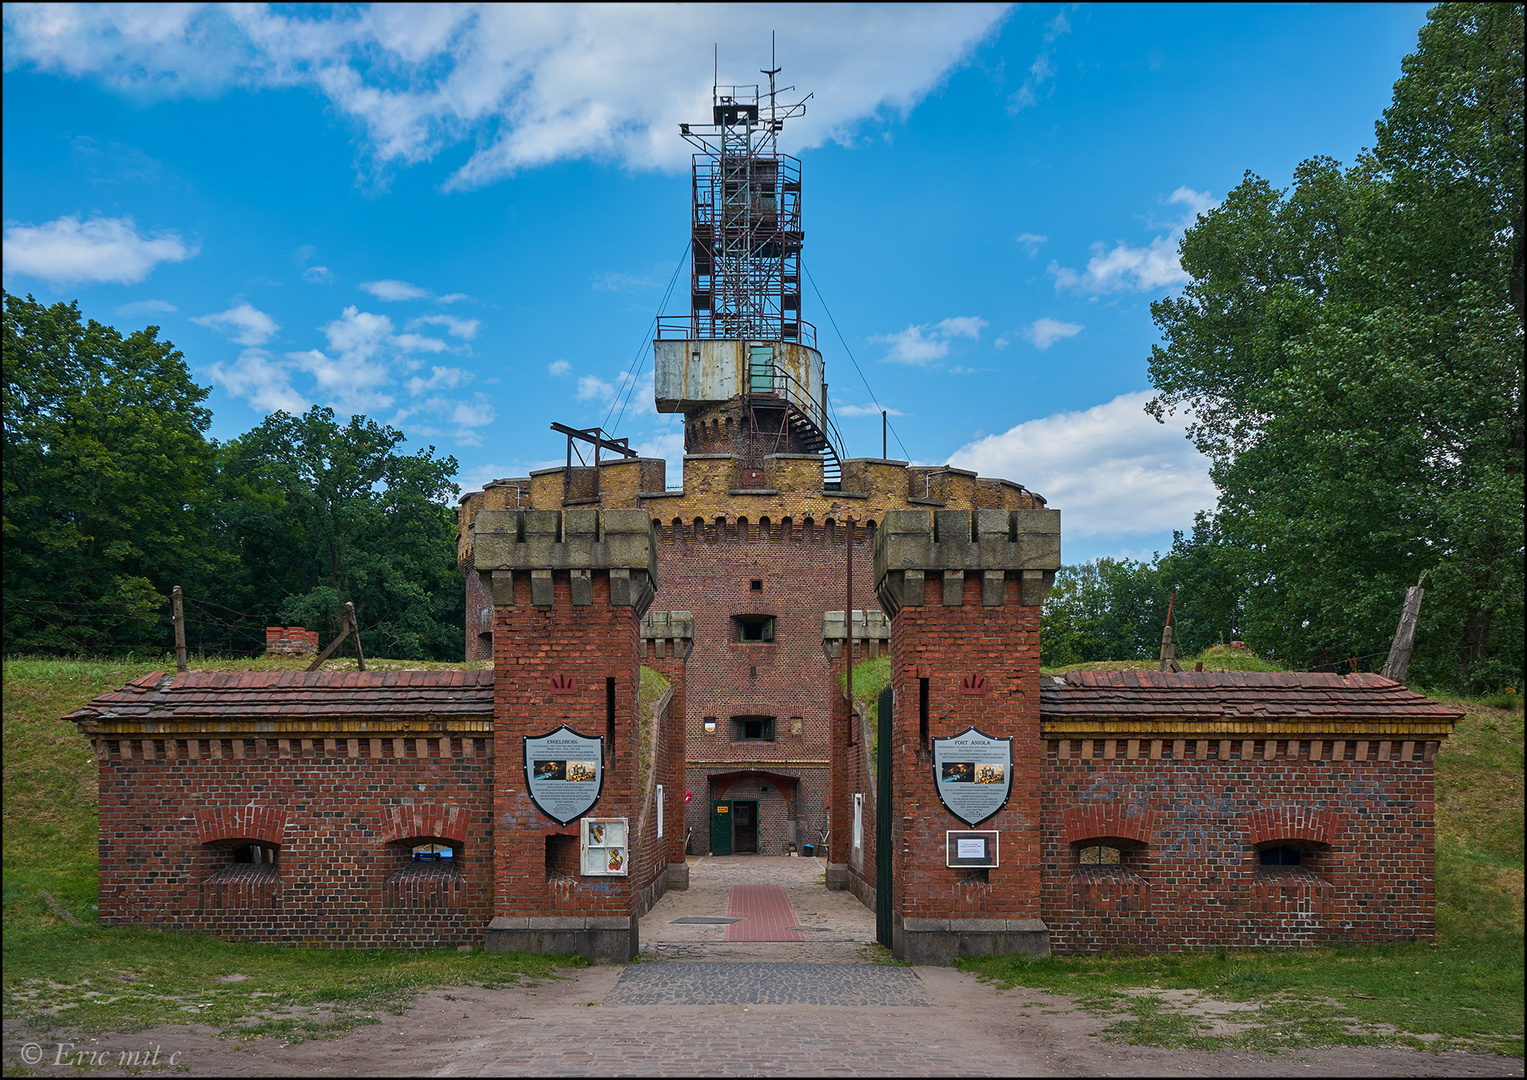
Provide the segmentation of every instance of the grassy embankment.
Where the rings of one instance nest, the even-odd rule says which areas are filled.
[[[454,951],[316,950],[222,942],[206,936],[103,927],[96,922],[97,843],[96,774],[91,745],[59,718],[97,695],[153,670],[174,670],[163,658],[148,662],[11,659],[4,664],[3,992],[5,1017],[44,1028],[62,1025],[75,1030],[131,1031],[162,1023],[196,1022],[233,1034],[282,1034],[290,1040],[341,1032],[403,1010],[416,994],[432,987],[470,984],[496,986],[554,976],[555,967],[582,965],[578,958]],[[306,662],[261,660],[192,662],[200,670],[302,670]],[[460,665],[368,659],[368,669],[448,668]],[[82,923],[75,927],[53,914],[40,895],[45,889]],[[327,670],[354,670],[354,659],[326,662]]]

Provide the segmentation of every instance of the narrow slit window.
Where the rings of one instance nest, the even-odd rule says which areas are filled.
[[[615,760],[614,750],[616,726],[616,697],[615,684],[616,680],[612,676],[605,679],[606,701],[606,768],[613,771]]]
[[[931,750],[929,708],[929,679],[922,677],[919,681],[919,749],[925,752]]]

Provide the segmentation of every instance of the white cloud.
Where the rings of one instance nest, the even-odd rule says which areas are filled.
[[[455,405],[452,415],[453,422],[464,427],[481,427],[492,423],[496,415],[495,410],[484,395],[479,393],[472,403],[460,402]]]
[[[441,304],[450,304],[462,301],[470,301],[475,299],[467,294],[459,293],[451,293],[436,298],[437,302]]]
[[[1207,192],[1198,192],[1183,186],[1172,193],[1166,202],[1186,205],[1186,213],[1172,224],[1168,233],[1153,238],[1145,247],[1133,247],[1120,240],[1109,250],[1101,241],[1091,245],[1095,254],[1082,272],[1060,266],[1057,260],[1048,268],[1056,276],[1056,291],[1068,290],[1101,294],[1122,290],[1150,291],[1186,283],[1190,277],[1181,269],[1178,247],[1185,232],[1197,219],[1218,205]]]
[[[1024,83],[1009,99],[1009,112],[1016,113],[1037,103],[1039,94],[1045,83],[1054,77],[1055,71],[1051,62],[1054,52],[1053,43],[1061,36],[1069,32],[1072,27],[1063,11],[1049,22],[1043,35],[1044,49],[1038,54],[1027,72]]]
[[[613,399],[616,391],[613,385],[594,375],[579,376],[576,398],[580,400],[593,400],[607,402]]]
[[[166,301],[155,299],[150,299],[117,306],[113,310],[116,315],[123,317],[155,313],[172,313],[179,310],[176,306]]]
[[[380,280],[361,283],[359,287],[382,301],[401,301],[425,298],[430,294],[424,289],[406,282],[395,280]]]
[[[213,381],[232,397],[243,398],[262,411],[272,412],[282,410],[296,416],[308,411],[311,403],[291,386],[289,367],[273,360],[264,349],[249,348],[241,351],[237,362],[231,364],[213,363],[208,370]]]
[[[334,275],[326,266],[314,266],[303,270],[301,275],[303,280],[312,284],[328,284],[334,282]]]
[[[1159,424],[1142,410],[1153,393],[1143,391],[1124,395],[1084,411],[1062,413],[1020,424],[1009,431],[974,441],[952,454],[949,464],[1016,481],[1047,498],[1049,507],[1063,511],[1063,532],[1080,536],[1147,534],[1191,526],[1195,512],[1214,507],[1217,493],[1208,475],[1209,463],[1185,437],[1185,418],[1180,416]]]
[[[554,376],[563,376],[568,374],[572,371],[572,366],[570,362],[564,359],[560,359],[553,362],[548,365],[548,373]]]
[[[192,322],[216,331],[238,344],[249,346],[263,345],[281,328],[269,315],[255,308],[246,301],[225,311],[192,318]]]
[[[443,314],[432,314],[411,319],[404,329],[412,329],[422,325],[438,325],[444,327],[448,334],[468,340],[475,338],[481,324],[477,319],[462,319]]]
[[[723,81],[756,80],[772,29],[785,28],[779,43],[787,81],[817,95],[808,114],[788,129],[792,152],[846,136],[863,119],[908,110],[939,85],[1005,17],[1006,5],[743,5],[721,9],[634,5],[459,5],[340,7],[327,14],[252,5],[15,5],[5,8],[6,65],[87,78],[138,96],[212,95],[234,88],[310,87],[358,127],[373,163],[406,165],[429,159],[448,146],[476,146],[449,184],[459,188],[482,186],[525,167],[589,156],[640,168],[686,168],[689,150],[674,134],[678,123],[708,116],[712,72],[702,61],[719,38]]]
[[[1011,344],[1005,336],[1000,336],[993,341],[993,347],[999,350],[1006,348]]]
[[[175,232],[167,231],[148,236],[140,235],[131,217],[82,219],[72,214],[38,226],[9,221],[4,223],[3,258],[6,278],[15,273],[42,279],[56,286],[84,281],[135,284],[145,279],[160,262],[181,262],[197,254],[199,247],[188,244]]]
[[[857,405],[833,402],[833,410],[839,417],[850,417],[881,416],[882,408],[874,404]],[[888,415],[900,417],[907,415],[898,409],[888,408],[884,410]]]
[[[433,366],[431,375],[428,379],[417,376],[410,379],[406,385],[410,393],[416,396],[426,392],[455,388],[471,382],[475,378],[474,373],[461,368],[438,366]]]
[[[1085,329],[1083,325],[1065,322],[1045,317],[1036,320],[1022,331],[1023,336],[1042,351],[1058,340],[1073,337]]]
[[[399,349],[406,352],[411,351],[437,353],[447,351],[451,348],[448,343],[439,339],[411,333],[396,335],[393,341]]]
[[[1047,243],[1049,238],[1043,235],[1025,232],[1016,236],[1016,242],[1024,247],[1031,257],[1037,254],[1040,245]]]
[[[923,365],[947,356],[952,340],[957,337],[979,339],[980,331],[988,325],[987,320],[972,316],[958,316],[944,319],[936,324],[911,325],[904,330],[890,335],[871,336],[868,340],[872,343],[883,343],[891,346],[885,359],[892,362],[915,365]]]

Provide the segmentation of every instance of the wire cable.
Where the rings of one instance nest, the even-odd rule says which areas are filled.
[[[859,375],[871,397],[873,404],[885,414],[887,427],[895,437],[905,457],[910,461],[911,457],[894,426],[889,423],[888,412],[880,403],[848,345],[805,262],[802,259],[801,266],[807,277],[842,346]]]
[[[655,336],[659,318],[665,309],[681,271],[690,255],[692,240],[686,242],[686,246],[674,270],[656,313],[647,325],[653,328],[654,333],[649,335],[644,330],[644,337],[626,372],[627,385],[613,399],[604,421],[605,430],[613,434],[623,418],[624,412],[645,369],[645,362],[638,371],[637,366],[649,352],[650,343]],[[615,418],[614,426],[610,426],[610,415],[614,412],[617,401],[621,407]]]

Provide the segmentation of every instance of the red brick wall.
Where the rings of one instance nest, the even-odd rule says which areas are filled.
[[[606,678],[615,679],[615,740],[606,746],[605,776],[600,800],[588,813],[593,816],[626,816],[633,835],[640,813],[637,746],[638,660],[638,616],[632,607],[611,605],[608,570],[592,573],[593,604],[574,607],[568,571],[553,573],[553,604],[532,606],[528,574],[515,573],[514,604],[496,607],[494,637],[496,763],[494,916],[546,915],[627,916],[634,914],[637,889],[634,877],[570,877],[558,878],[548,873],[548,837],[578,835],[578,821],[561,826],[539,811],[528,796],[523,769],[523,737],[543,735],[564,724],[588,738],[606,735]],[[576,693],[551,693],[552,677],[574,678]],[[554,856],[567,841],[553,842],[550,848]]]
[[[1019,605],[1019,581],[1009,578],[1002,607],[983,607],[980,574],[964,574],[960,607],[943,604],[944,582],[931,572],[926,580],[923,606],[903,606],[892,622],[892,676],[895,693],[893,779],[895,864],[893,870],[893,905],[904,918],[1040,918],[1040,768],[1042,761],[1038,690],[1040,607]],[[953,737],[973,725],[991,737],[1013,737],[1012,791],[1005,809],[976,828],[1000,831],[1000,866],[985,872],[946,867],[946,830],[969,828],[942,807],[933,781],[930,756],[920,747],[919,678],[929,678],[929,737]],[[972,674],[986,678],[984,694],[961,694],[961,679]]]
[[[1124,948],[1166,950],[1261,946],[1286,947],[1428,938],[1434,933],[1433,768],[1421,743],[1364,743],[1299,740],[1163,740],[1094,740],[1085,759],[1081,741],[1050,742],[1044,767],[1043,914],[1055,952],[1072,953]],[[1078,869],[1076,850],[1092,829],[1080,824],[1088,810],[1126,823],[1095,826],[1110,834],[1128,830],[1128,822],[1145,824],[1125,858],[1125,872]],[[1299,867],[1261,867],[1254,842],[1283,840],[1305,849]],[[1370,760],[1355,760],[1359,745]]]
[[[413,948],[479,942],[491,905],[491,742],[486,739],[434,737],[426,739],[99,739],[100,918],[103,923],[203,931],[224,937],[307,944]],[[396,841],[395,815],[424,807],[457,807],[458,879],[443,873],[440,864],[409,864],[409,844]],[[279,862],[270,869],[234,863],[228,843],[256,830],[265,841],[279,836]],[[237,864],[254,883],[209,884],[208,878]],[[434,869],[435,882],[387,880],[404,867]],[[265,827],[251,827],[246,807],[262,807]],[[230,810],[222,827],[207,810]]]
[[[658,608],[690,611],[695,621],[695,645],[687,663],[687,756],[692,763],[686,783],[694,796],[687,813],[697,853],[710,851],[710,776],[748,767],[793,777],[799,782],[790,808],[796,816],[799,842],[816,842],[818,827],[825,827],[830,778],[832,699],[842,699],[833,680],[841,662],[828,661],[821,644],[821,613],[844,608],[846,560],[842,529],[834,530],[835,543],[822,523],[808,533],[800,525],[784,536],[777,522],[767,535],[753,525],[746,537],[722,528],[719,537],[713,523],[704,529],[663,527],[658,552]],[[854,608],[874,608],[871,547],[862,527],[855,548]],[[731,718],[744,715],[774,716],[776,721],[774,742],[741,742],[733,740]],[[734,615],[774,615],[776,637],[772,643],[741,643]],[[765,832],[761,854],[784,854],[784,830]],[[717,732],[708,735],[702,727],[706,716],[717,718]],[[763,582],[762,592],[750,591],[752,579]],[[792,733],[793,718],[800,718],[801,734]]]

